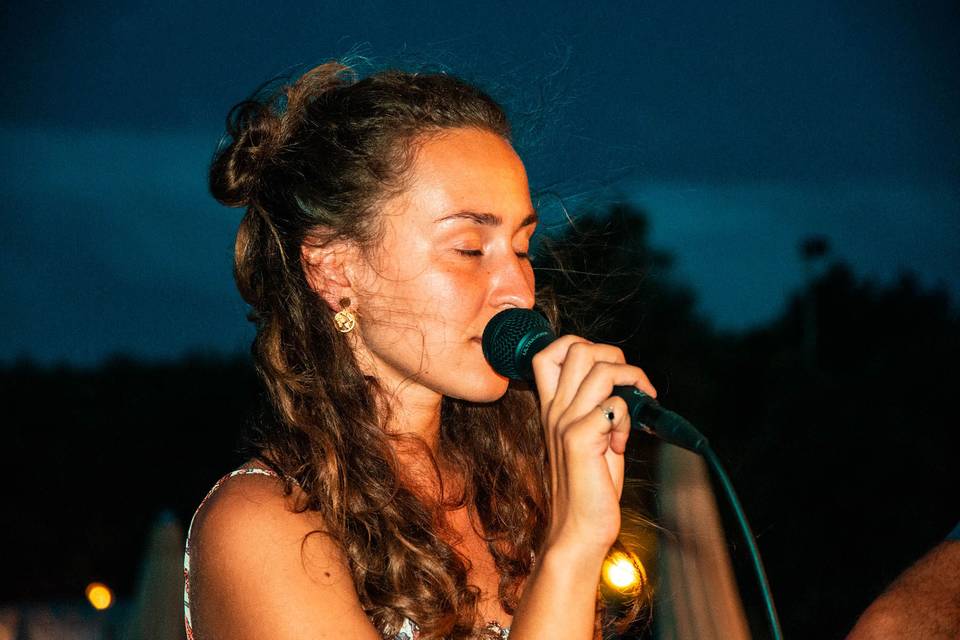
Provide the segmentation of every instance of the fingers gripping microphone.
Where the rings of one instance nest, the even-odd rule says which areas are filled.
[[[556,339],[546,319],[540,314],[532,310],[520,308],[510,308],[496,314],[485,327],[482,338],[482,347],[485,358],[496,372],[508,378],[516,380],[535,381],[531,362],[534,356]],[[656,436],[672,444],[701,454],[707,445],[706,439],[688,422],[680,416],[661,407],[653,398],[634,387],[624,386],[614,386],[612,395],[623,398],[626,402],[633,427]]]

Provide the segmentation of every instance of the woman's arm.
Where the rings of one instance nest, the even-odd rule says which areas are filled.
[[[614,385],[636,386],[655,398],[656,392],[641,369],[625,364],[622,352],[615,347],[591,343],[575,336],[563,336],[534,357],[533,365],[541,407],[552,486],[551,519],[535,570],[525,583],[523,597],[512,622],[511,640],[529,640],[552,637],[587,640],[595,637],[596,596],[602,563],[620,528],[620,496],[623,484],[625,449],[630,427],[626,404],[620,397],[610,398]],[[613,409],[613,420],[606,417],[607,409]]]
[[[321,525],[310,520],[314,515],[292,513],[276,479],[248,474],[230,479],[211,497],[197,516],[191,535],[190,601],[195,640],[238,640],[270,638],[280,640],[355,638],[362,640],[381,640],[379,634],[364,614],[344,558],[337,544],[324,535],[312,535],[304,542],[304,536]]]
[[[583,558],[574,550],[569,554],[555,548],[545,552],[537,561],[535,568],[525,582],[521,602],[513,617],[510,636],[511,640],[524,640],[536,638],[550,638],[591,639],[595,637],[596,598],[602,560],[595,562]]]

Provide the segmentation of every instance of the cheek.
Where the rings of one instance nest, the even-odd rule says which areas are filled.
[[[449,317],[451,321],[462,321],[465,316],[472,316],[482,308],[486,292],[483,286],[483,280],[478,273],[472,271],[468,273],[451,270],[438,270],[427,275],[415,285],[419,296],[423,297],[438,305],[437,310],[441,316]]]
[[[444,356],[444,345],[463,342],[464,338],[482,331],[483,326],[478,326],[478,319],[484,309],[485,295],[481,279],[476,272],[433,267],[419,270],[415,275],[403,274],[396,278],[384,273],[368,291],[364,301],[367,321],[363,328],[372,333],[365,336],[372,344],[382,348],[401,349],[410,353],[418,352],[426,346],[429,359]]]
[[[471,272],[467,274],[462,274],[452,273],[444,275],[443,280],[446,281],[449,294],[460,297],[478,298],[483,298],[486,292],[483,275],[475,272]]]

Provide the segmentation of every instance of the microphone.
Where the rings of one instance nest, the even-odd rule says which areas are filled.
[[[484,356],[495,371],[505,377],[515,380],[534,382],[532,358],[557,338],[544,317],[533,310],[521,308],[509,308],[496,314],[485,327],[482,338],[482,348]],[[627,405],[632,427],[655,436],[671,444],[702,454],[709,448],[707,440],[694,426],[677,414],[661,407],[654,398],[632,386],[615,386],[611,395],[623,398]]]

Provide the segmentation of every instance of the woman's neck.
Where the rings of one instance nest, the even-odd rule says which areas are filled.
[[[390,434],[414,436],[428,446],[433,456],[439,456],[441,411],[442,396],[409,381],[395,386],[393,390],[386,389],[384,401],[389,405],[384,412],[387,417],[385,429]]]
[[[440,393],[423,385],[413,376],[403,374],[388,364],[372,356],[359,335],[351,335],[351,344],[360,369],[364,375],[374,378],[378,381],[381,392],[378,399],[381,404],[379,414],[385,417],[384,430],[390,434],[414,436],[428,445],[433,455],[437,457],[440,440],[440,420],[442,397]]]
[[[461,469],[450,463],[449,457],[443,449],[441,438],[441,424],[442,394],[420,383],[414,376],[402,375],[387,364],[373,359],[357,338],[354,347],[362,372],[378,380],[381,391],[377,400],[381,404],[380,415],[385,417],[383,429],[394,437],[392,444],[399,459],[403,482],[428,502],[448,504],[460,502],[463,495],[464,480]]]

